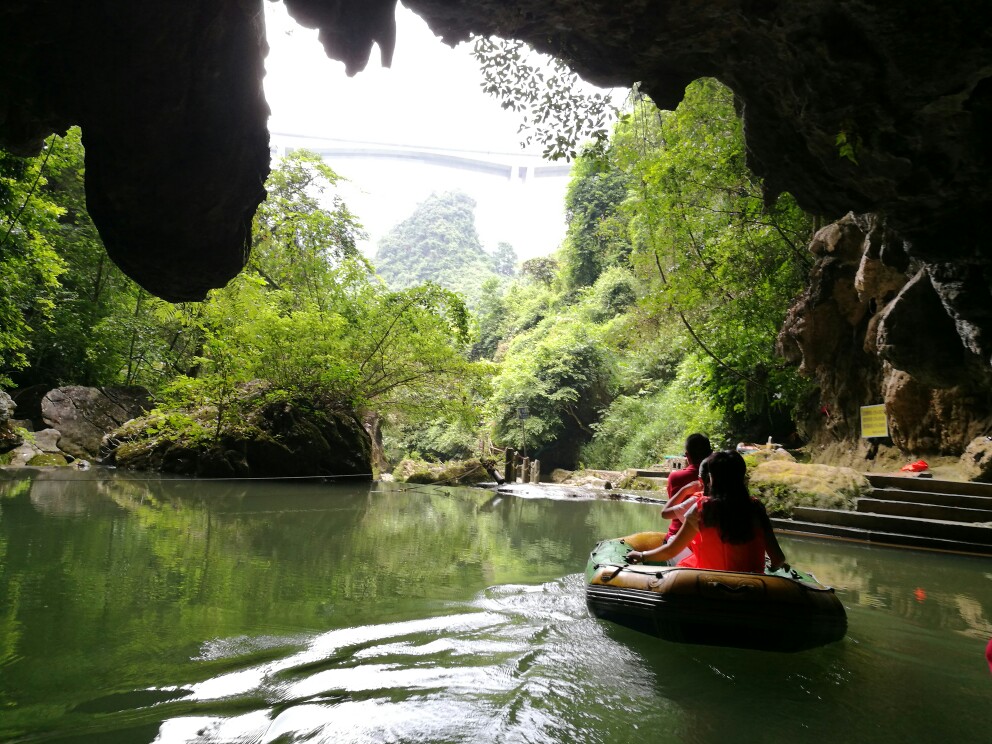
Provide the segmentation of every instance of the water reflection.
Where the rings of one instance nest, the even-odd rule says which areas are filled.
[[[959,743],[984,742],[992,720],[987,700],[992,686],[981,652],[992,631],[992,561],[784,537],[789,560],[836,587],[849,613],[849,635],[843,642],[801,654],[776,654],[665,643],[587,616],[581,572],[590,548],[600,538],[658,527],[656,506],[633,503],[530,500],[466,489],[140,479],[93,471],[0,480],[0,740],[18,737],[170,742],[289,741],[535,741],[788,742],[841,738],[887,742],[954,737]]]

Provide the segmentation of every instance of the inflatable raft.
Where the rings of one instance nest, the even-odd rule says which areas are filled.
[[[846,633],[847,620],[844,608],[833,589],[822,585],[811,575],[792,569],[763,574],[743,573],[647,564],[627,564],[626,555],[632,550],[649,550],[661,544],[666,533],[640,533],[623,538],[602,541],[592,550],[586,570],[586,598],[589,611],[595,616],[646,632],[667,640],[679,642],[789,652],[805,650],[841,640]]]

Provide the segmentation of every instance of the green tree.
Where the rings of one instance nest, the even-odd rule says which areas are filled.
[[[376,279],[354,247],[360,227],[340,199],[327,197],[339,178],[312,153],[296,153],[278,165],[271,178],[270,198],[259,211],[254,254],[246,271],[224,288],[212,292],[185,332],[200,339],[194,373],[176,380],[169,389],[174,403],[210,404],[216,411],[215,435],[239,421],[239,390],[260,380],[275,393],[307,399],[317,406],[365,409],[413,421],[430,419],[465,408],[459,391],[472,389],[484,367],[468,362],[469,316],[459,295],[430,283],[391,292]],[[437,389],[449,390],[454,396],[437,396]]]
[[[565,197],[566,217],[568,226],[565,240],[558,254],[564,286],[570,290],[592,285],[607,267],[625,265],[632,249],[627,228],[628,216],[620,210],[627,196],[629,175],[610,164],[607,159],[590,154],[577,160]]]
[[[366,236],[357,219],[334,190],[341,178],[318,154],[305,150],[295,150],[284,158],[272,172],[266,184],[267,196],[256,213],[253,230],[253,245],[248,267],[263,277],[273,289],[291,288],[293,296],[324,308],[340,288],[341,271],[331,271],[347,265],[349,271],[372,271],[357,249],[357,242]]]
[[[555,258],[549,257],[538,257],[524,261],[521,267],[521,276],[527,278],[544,285],[550,287],[557,275],[559,270],[559,263]]]
[[[50,239],[58,229],[58,220],[63,211],[43,190],[47,182],[46,169],[58,145],[58,137],[47,140],[42,156],[34,158],[21,158],[0,150],[0,286],[4,287],[0,295],[0,384],[11,384],[10,374],[29,365],[30,333],[51,321],[60,276],[67,270]]]
[[[517,256],[515,251],[509,243],[503,242],[499,242],[493,256],[494,269],[497,274],[504,277],[511,277],[515,274],[517,261]]]
[[[568,316],[551,320],[513,339],[493,384],[493,395],[489,403],[491,416],[495,424],[494,438],[500,442],[511,443],[519,449],[526,444],[533,456],[540,458],[545,467],[572,467],[576,465],[579,448],[593,437],[593,425],[613,395],[614,361],[610,353],[589,330],[588,325]],[[517,408],[527,406],[530,416],[521,423],[517,417]]]
[[[569,235],[555,258],[523,263],[520,277],[486,318],[486,346],[501,365],[492,401],[496,438],[520,446],[520,423],[511,415],[517,404],[531,407],[526,430],[531,445],[563,462],[570,460],[607,467],[646,465],[670,451],[692,430],[705,430],[715,440],[789,434],[790,412],[805,390],[793,369],[775,356],[775,340],[789,303],[802,287],[808,266],[802,247],[810,236],[811,222],[786,194],[770,206],[764,204],[762,185],[746,168],[742,131],[730,91],[711,79],[691,84],[679,109],[664,113],[642,98],[615,128],[609,146],[585,153],[577,161],[568,196]],[[574,354],[569,339],[594,344],[598,358]],[[564,379],[555,357],[581,373],[577,380]],[[584,409],[568,411],[568,404],[580,400]]]
[[[637,103],[632,113],[617,128],[610,157],[640,186],[632,189],[624,207],[629,215],[635,267],[648,284],[646,310],[690,336],[693,350],[709,371],[703,382],[714,403],[739,430],[769,431],[770,427],[785,426],[804,389],[795,369],[775,356],[775,340],[789,304],[803,286],[809,263],[802,249],[811,234],[812,222],[787,194],[766,206],[761,182],[747,169],[741,121],[733,106],[733,93],[713,79],[702,79],[688,86],[683,103],[673,112],[660,112],[646,98]]]
[[[189,361],[181,319],[185,311],[148,295],[126,276],[110,260],[85,207],[84,154],[80,129],[73,127],[62,137],[52,137],[39,158],[18,161],[7,154],[0,155],[4,163],[23,162],[21,212],[11,231],[8,247],[15,248],[13,255],[26,256],[25,250],[33,251],[33,259],[13,272],[4,301],[21,297],[23,323],[16,327],[17,342],[23,351],[16,365],[5,366],[8,382],[17,385],[41,383],[95,385],[140,382],[154,388],[170,373]]]

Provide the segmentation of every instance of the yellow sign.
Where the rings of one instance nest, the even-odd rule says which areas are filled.
[[[879,405],[865,406],[861,407],[861,438],[889,437],[888,424],[884,404],[877,404]]]

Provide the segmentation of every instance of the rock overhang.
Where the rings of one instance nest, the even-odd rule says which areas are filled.
[[[471,4],[444,0],[411,0],[406,4],[449,44],[480,34],[518,38],[569,61],[587,79],[607,86],[637,83],[663,107],[674,107],[691,79],[713,75],[736,91],[743,112],[750,163],[772,193],[789,190],[806,209],[832,220],[849,211],[882,213],[889,228],[908,240],[911,254],[925,262],[965,264],[974,276],[989,276],[983,224],[992,198],[992,3],[866,0],[636,0],[621,4],[567,0],[480,0]],[[261,88],[265,52],[261,0],[213,0],[193,6],[161,0],[140,3],[100,0],[83,5],[64,0],[6,3],[0,15],[0,144],[24,152],[38,149],[44,135],[82,124],[87,155],[87,193],[90,210],[113,259],[144,287],[169,300],[197,299],[234,276],[247,259],[251,216],[261,199],[268,169],[267,108]],[[320,28],[324,48],[354,72],[364,68],[375,43],[388,61],[394,37],[394,0],[285,0],[291,14],[307,26]]]

